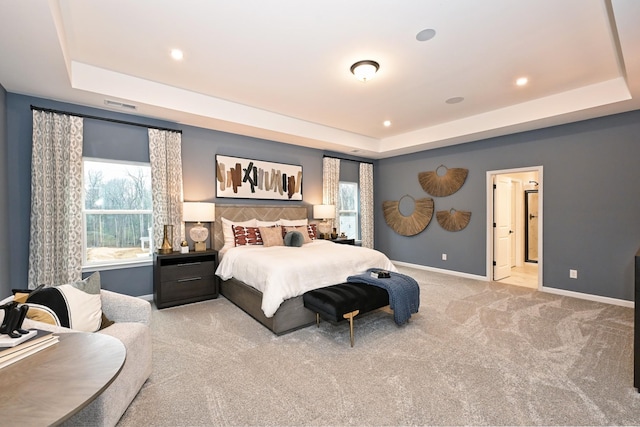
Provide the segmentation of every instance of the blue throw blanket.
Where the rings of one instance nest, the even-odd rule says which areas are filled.
[[[406,275],[394,272],[390,272],[390,278],[375,278],[371,276],[371,272],[381,270],[373,268],[362,274],[347,277],[347,282],[356,283],[363,283],[383,288],[388,291],[390,306],[394,313],[394,320],[396,324],[401,325],[408,321],[412,314],[418,312],[420,301],[420,289],[418,283],[412,278]]]

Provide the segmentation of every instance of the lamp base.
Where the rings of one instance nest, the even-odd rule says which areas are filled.
[[[205,251],[206,249],[206,242],[194,242],[194,251],[198,252],[201,251]]]

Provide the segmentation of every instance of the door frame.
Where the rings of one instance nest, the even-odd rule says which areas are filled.
[[[489,281],[493,281],[494,242],[493,222],[494,214],[494,195],[493,186],[494,178],[498,175],[536,171],[538,175],[538,201],[539,205],[538,230],[538,262],[537,266],[538,272],[538,284],[537,289],[541,290],[543,286],[543,208],[543,165],[526,167],[510,169],[486,171],[486,206],[487,210],[486,217],[487,221],[486,228],[486,273],[485,278]]]

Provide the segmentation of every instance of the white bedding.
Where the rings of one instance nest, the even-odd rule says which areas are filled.
[[[365,272],[369,268],[379,268],[392,271],[398,271],[383,253],[372,249],[320,240],[297,247],[278,246],[266,247],[259,245],[235,247],[227,249],[215,273],[223,280],[235,278],[263,292],[262,309],[266,317],[272,317],[282,302],[289,298],[301,295],[310,290],[345,282],[348,276]]]

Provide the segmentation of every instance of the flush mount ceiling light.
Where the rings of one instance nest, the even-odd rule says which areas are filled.
[[[171,52],[171,57],[175,60],[179,61],[183,59],[183,52],[179,49],[172,49]]]
[[[521,86],[525,86],[528,82],[528,78],[526,77],[521,77],[516,80],[516,85]]]
[[[379,64],[377,62],[370,60],[362,60],[364,61],[359,61],[353,64],[350,69],[351,71],[358,80],[365,82],[371,79],[375,75],[379,68]]]

